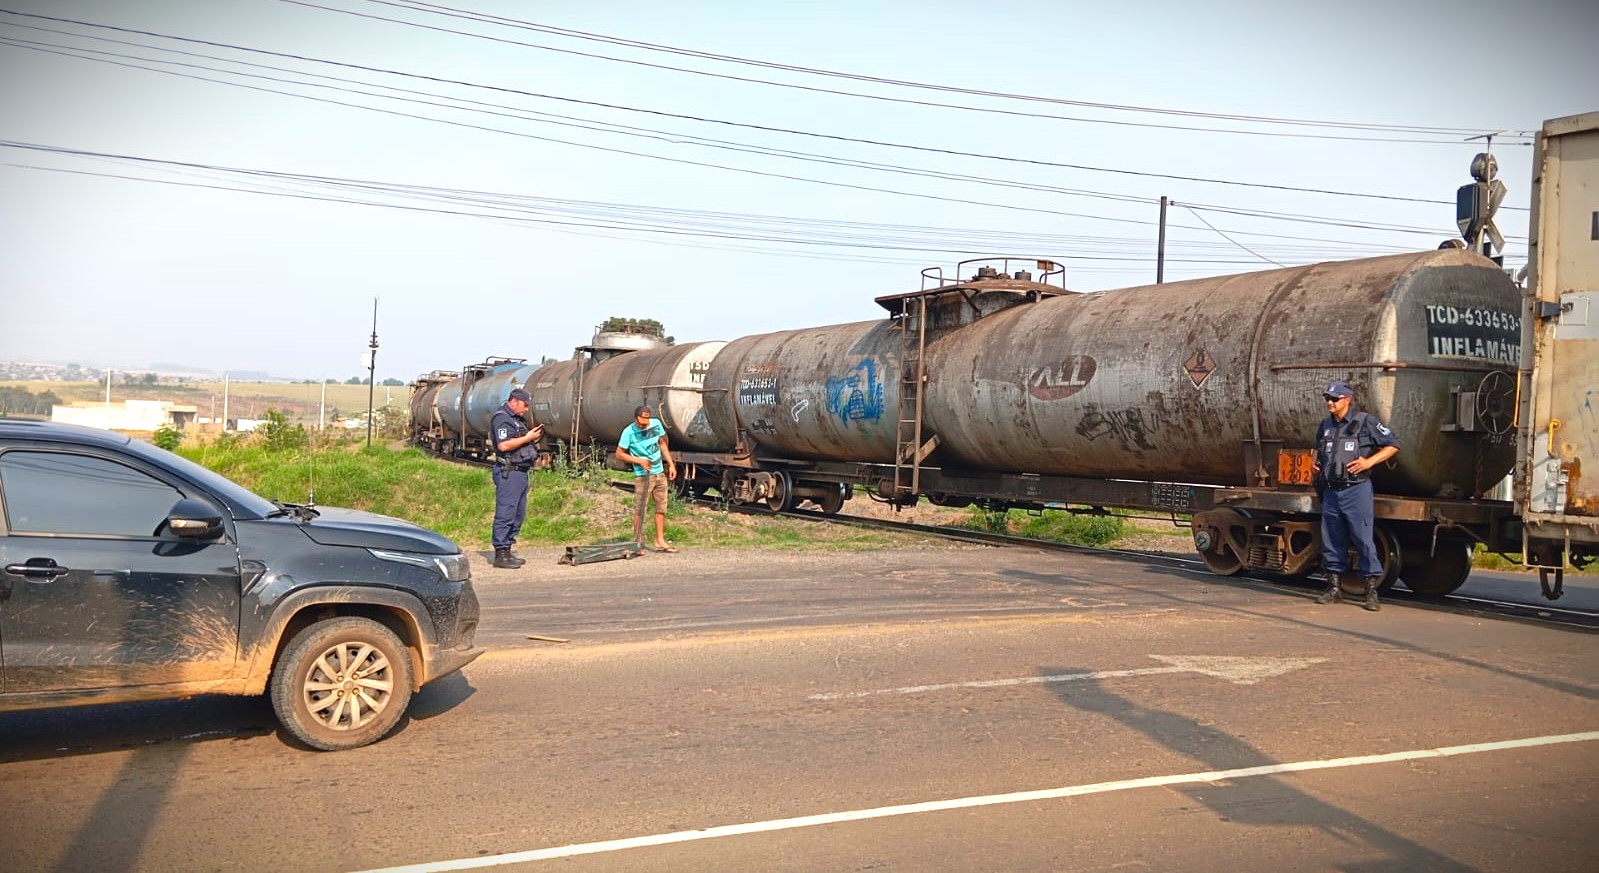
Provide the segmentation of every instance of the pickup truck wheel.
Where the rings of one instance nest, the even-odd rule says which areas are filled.
[[[411,696],[412,670],[408,651],[392,631],[375,621],[353,616],[318,621],[294,636],[277,665],[269,688],[277,719],[290,734],[312,748],[328,751],[356,748],[374,742],[389,733],[403,716]]]

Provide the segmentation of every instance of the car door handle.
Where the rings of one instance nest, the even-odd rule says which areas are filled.
[[[32,579],[51,579],[65,575],[70,572],[69,568],[59,566],[53,559],[39,559],[35,558],[25,563],[6,565],[4,569],[6,573]]]

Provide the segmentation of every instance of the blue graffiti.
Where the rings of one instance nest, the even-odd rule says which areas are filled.
[[[827,410],[847,422],[857,420],[879,421],[883,414],[883,384],[878,380],[876,363],[870,358],[860,360],[849,376],[829,378],[826,383]]]

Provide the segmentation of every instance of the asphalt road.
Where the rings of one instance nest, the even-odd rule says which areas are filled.
[[[261,701],[220,699],[0,715],[0,864],[8,870],[358,870],[417,864],[426,869],[588,870],[1166,870],[1551,871],[1592,869],[1599,833],[1586,820],[1599,791],[1599,651],[1595,634],[1393,604],[1374,614],[1349,605],[1313,606],[1310,591],[1229,580],[1109,558],[961,546],[858,554],[686,552],[572,568],[539,551],[522,571],[477,570],[487,654],[460,674],[423,691],[399,732],[371,747],[333,755],[300,750],[278,733]]]

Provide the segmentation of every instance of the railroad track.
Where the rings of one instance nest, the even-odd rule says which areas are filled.
[[[1209,581],[1253,585],[1269,591],[1314,594],[1325,585],[1325,578],[1317,574],[1295,579],[1263,575],[1216,576],[1196,557],[1154,552],[1069,544],[967,529],[922,524],[843,514],[827,515],[817,510],[792,509],[777,514],[764,507],[726,503],[718,499],[701,496],[688,499],[695,505],[757,516],[780,515],[817,522],[923,535],[998,547],[1021,547],[1115,558],[1163,565]],[[1561,607],[1542,602],[1505,601],[1456,593],[1440,598],[1425,597],[1400,587],[1383,594],[1383,603],[1488,618],[1517,621],[1588,633],[1599,633],[1599,612]],[[631,483],[615,480],[612,487],[631,493]],[[456,457],[450,460],[481,466],[488,465]]]
[[[1174,554],[1062,543],[973,530],[896,521],[843,514],[827,515],[815,510],[791,509],[778,514],[812,521],[931,536],[998,547],[1021,547],[1115,558],[1163,565],[1214,582],[1242,583],[1277,592],[1293,591],[1307,595],[1318,593],[1327,583],[1320,574],[1291,579],[1276,576],[1242,574],[1225,578],[1211,573],[1199,558]],[[1439,598],[1422,596],[1398,586],[1382,595],[1384,604],[1530,623],[1589,633],[1599,633],[1599,612],[1566,608],[1542,602],[1525,602],[1498,600],[1458,593]],[[753,515],[773,515],[769,510],[729,504],[726,509]],[[721,501],[696,497],[696,504],[723,508]]]

